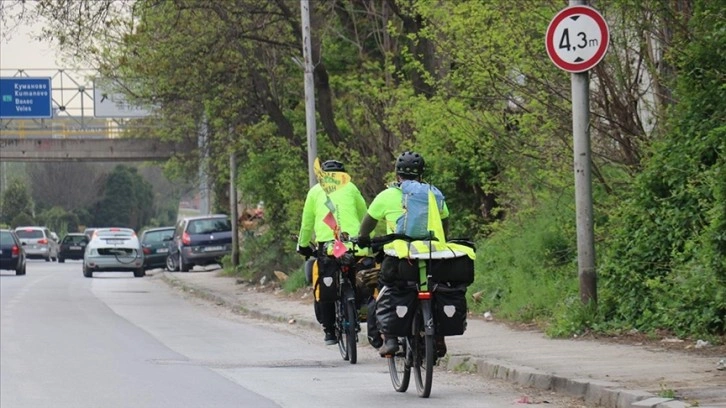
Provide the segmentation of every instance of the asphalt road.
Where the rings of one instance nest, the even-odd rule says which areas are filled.
[[[485,382],[481,378],[454,372],[436,371],[431,398],[427,402],[417,397],[413,380],[408,393],[396,393],[391,386],[385,362],[370,347],[359,350],[359,363],[353,366],[342,360],[336,348],[323,346],[320,332],[288,325],[248,319],[197,299],[186,298],[151,274],[145,278],[134,278],[131,273],[101,273],[90,279],[82,277],[80,261],[71,261],[61,264],[30,260],[26,276],[17,277],[9,271],[0,271],[0,408],[89,407],[179,408],[184,407],[360,407],[385,406],[410,407],[424,405],[486,408],[511,406],[526,397],[529,406],[578,407],[577,402],[534,390],[523,390],[496,380]]]

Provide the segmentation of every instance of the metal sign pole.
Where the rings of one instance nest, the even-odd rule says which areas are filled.
[[[591,302],[597,304],[597,289],[595,265],[595,260],[591,168],[591,151],[589,129],[589,71],[578,73],[571,73],[572,109],[575,190],[577,242],[578,256],[578,271],[581,302],[587,304]],[[570,0],[570,6],[579,5],[586,5],[584,0]]]

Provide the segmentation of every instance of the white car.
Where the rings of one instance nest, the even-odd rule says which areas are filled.
[[[58,237],[55,233],[50,231],[47,227],[37,226],[22,226],[15,229],[15,233],[20,240],[25,251],[27,258],[39,258],[44,259],[48,262],[57,260],[59,249]]]
[[[143,265],[143,252],[138,238],[133,230],[126,228],[99,228],[93,232],[93,236],[84,253],[83,268],[83,275],[88,278],[92,277],[94,272],[128,271],[133,272],[135,277],[144,277],[145,273]]]

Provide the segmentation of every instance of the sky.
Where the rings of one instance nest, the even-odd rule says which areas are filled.
[[[0,32],[0,66],[3,76],[8,75],[7,70],[28,69],[54,69],[63,68],[59,65],[60,59],[55,49],[51,44],[38,42],[32,38],[32,34],[39,34],[41,26],[32,27],[26,25],[18,27],[9,38]]]

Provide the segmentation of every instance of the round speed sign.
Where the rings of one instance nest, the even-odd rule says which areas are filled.
[[[605,54],[609,45],[609,29],[605,20],[599,12],[589,6],[571,6],[562,10],[553,18],[548,27],[546,35],[546,47],[548,55],[556,66],[568,72],[579,73],[591,69],[601,61]]]

